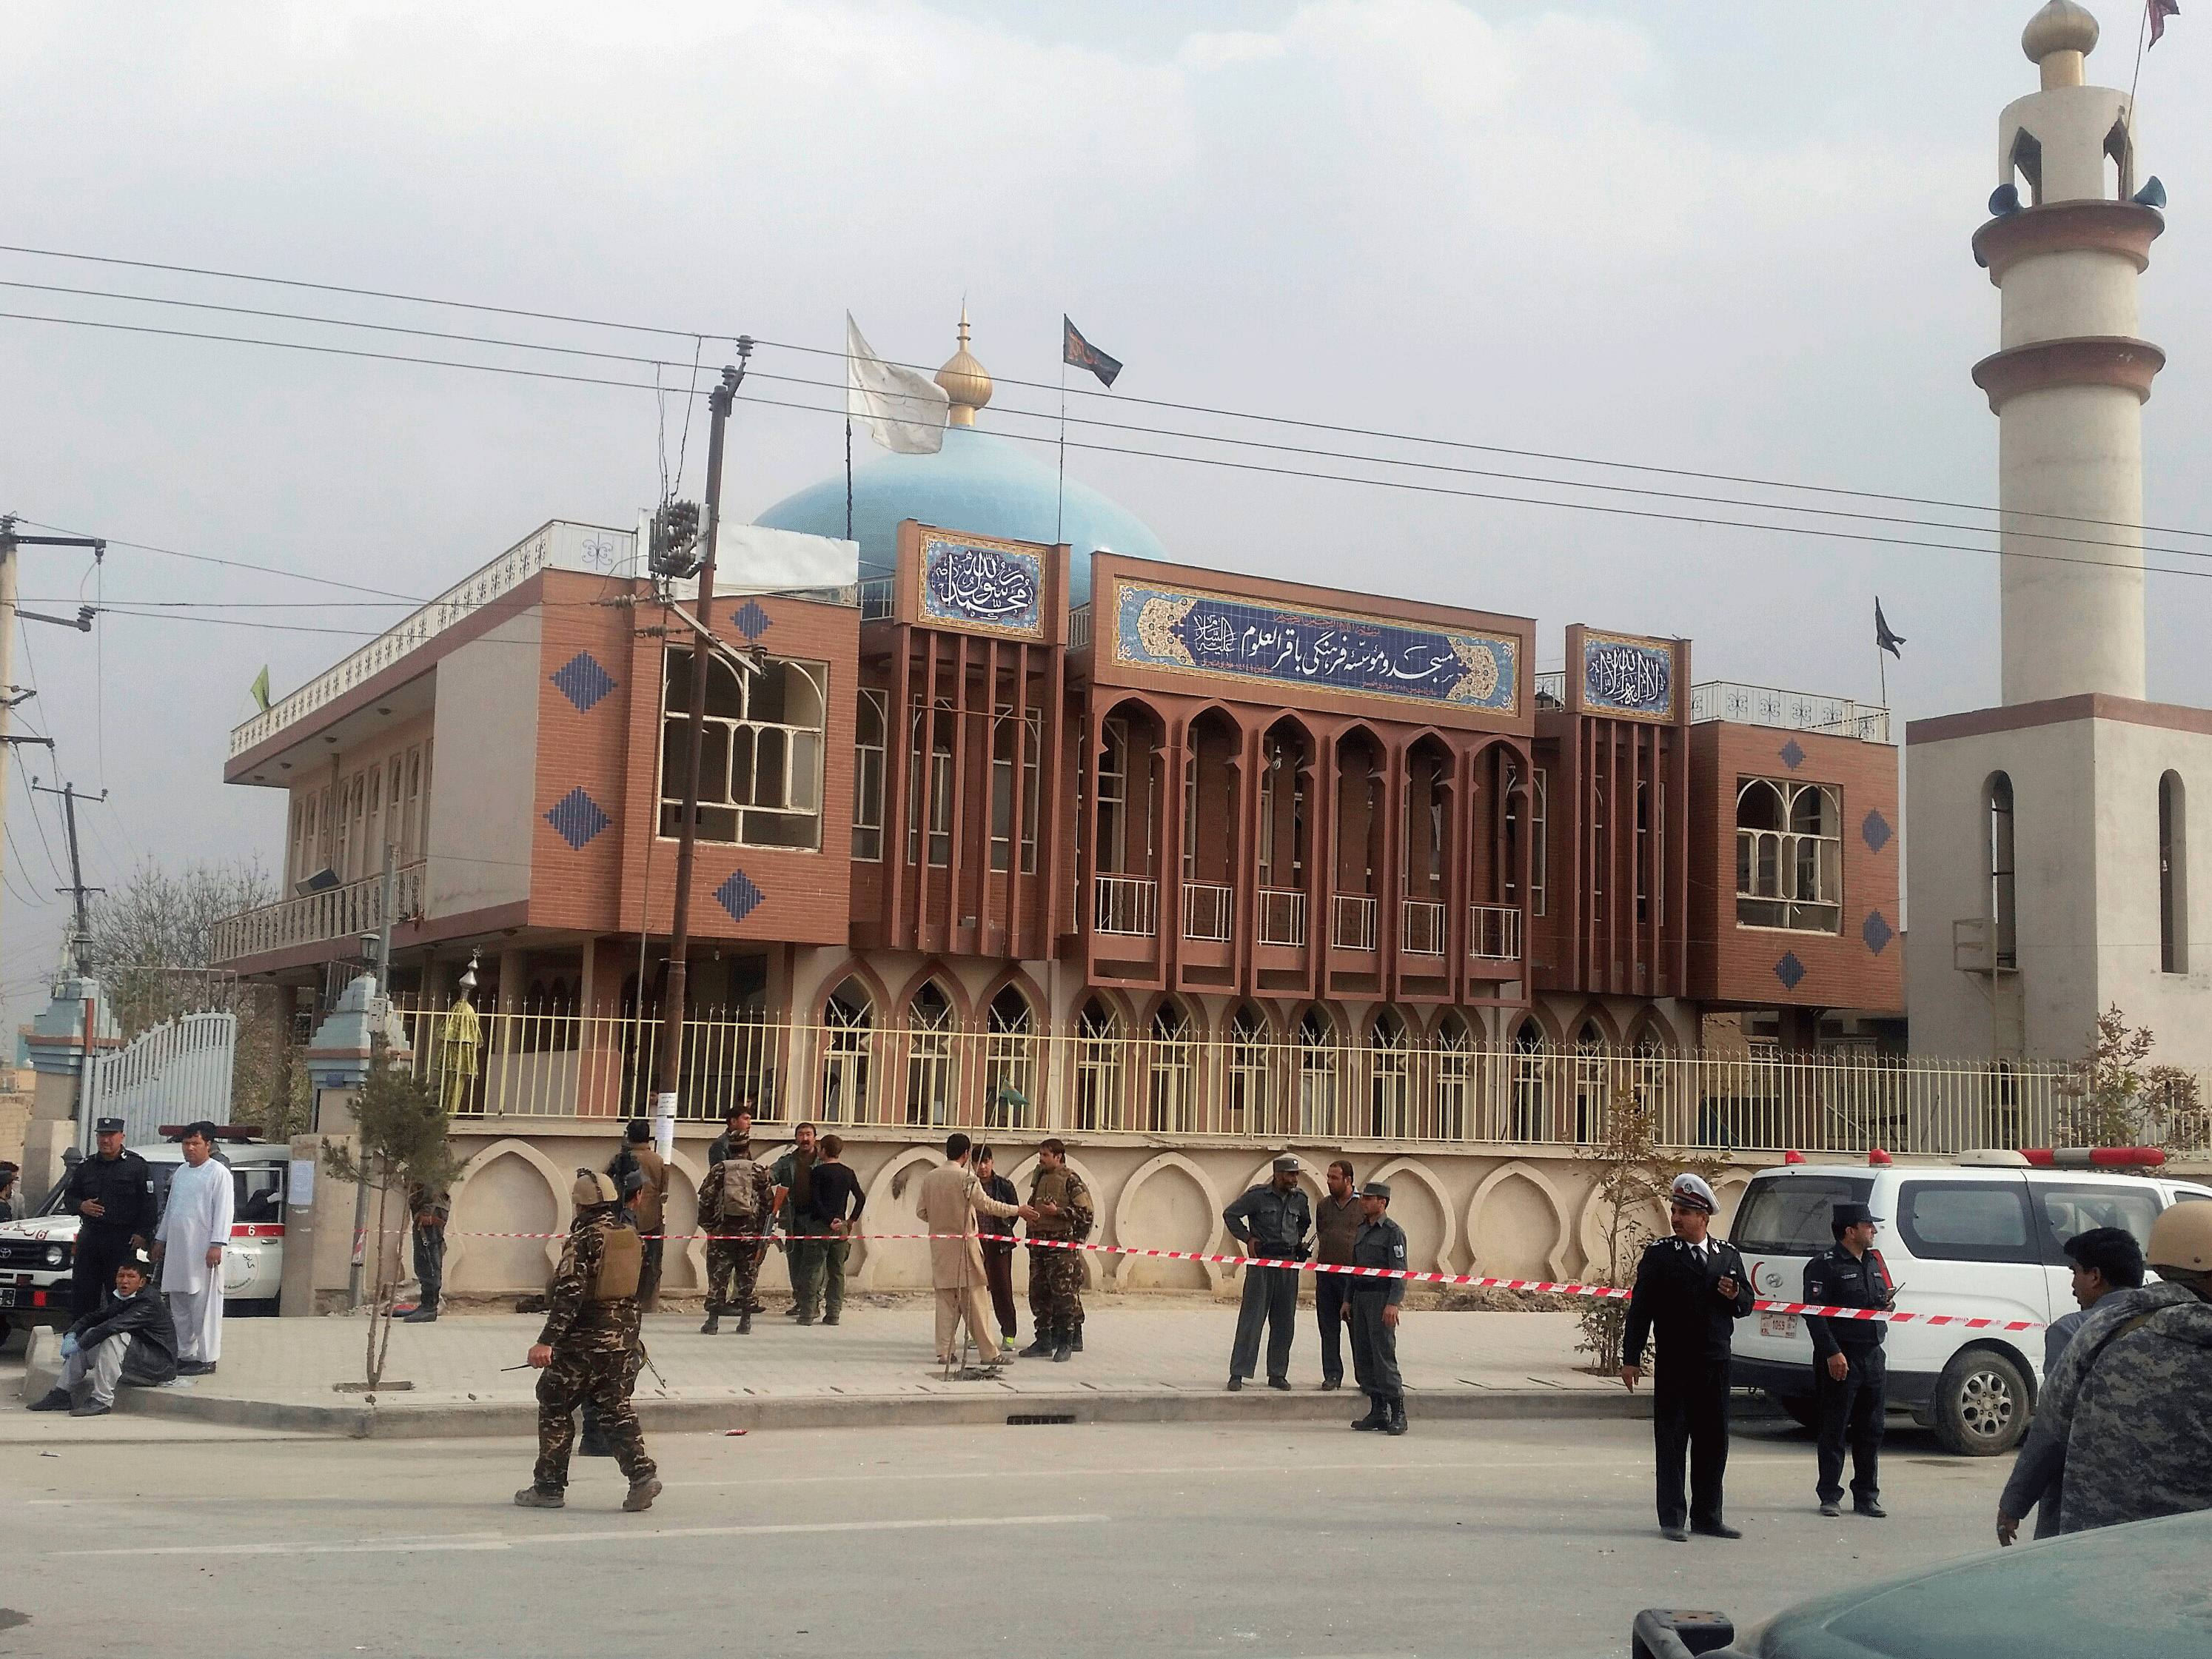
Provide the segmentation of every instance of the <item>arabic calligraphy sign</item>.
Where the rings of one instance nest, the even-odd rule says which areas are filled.
[[[1444,629],[1350,613],[1277,606],[1225,595],[1115,581],[1113,647],[1117,663],[1170,672],[1268,681],[1403,701],[1511,714],[1518,712],[1518,641],[1512,636]]]
[[[930,534],[923,538],[921,549],[920,616],[926,622],[1032,639],[1043,637],[1042,607],[1043,563],[1040,552],[1020,546],[973,538]]]
[[[1586,632],[1583,635],[1581,705],[1585,711],[1662,721],[1672,720],[1675,715],[1674,654],[1669,645],[1661,642]]]

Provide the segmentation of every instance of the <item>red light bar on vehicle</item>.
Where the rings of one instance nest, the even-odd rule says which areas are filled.
[[[2031,1165],[2050,1168],[2124,1168],[2161,1166],[2166,1160],[2164,1149],[2151,1147],[2099,1147],[2092,1148],[2021,1148],[2022,1155]]]

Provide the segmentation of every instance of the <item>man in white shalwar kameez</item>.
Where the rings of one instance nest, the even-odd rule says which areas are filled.
[[[228,1167],[214,1158],[214,1125],[198,1121],[188,1127],[180,1146],[185,1162],[172,1180],[156,1237],[161,1267],[161,1288],[167,1299],[177,1341],[179,1376],[204,1375],[216,1370],[221,1346],[222,1252],[231,1235],[234,1209],[233,1182]]]

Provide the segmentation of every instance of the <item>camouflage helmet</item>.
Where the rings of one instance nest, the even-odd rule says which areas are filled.
[[[2191,1275],[2212,1273],[2212,1201],[2198,1200],[2178,1201],[2160,1213],[2153,1224],[2144,1255],[2148,1267],[2165,1272]]]

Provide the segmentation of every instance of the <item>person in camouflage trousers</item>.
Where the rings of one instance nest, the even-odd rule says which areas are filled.
[[[773,1184],[768,1170],[750,1158],[749,1146],[740,1141],[729,1147],[726,1159],[712,1164],[697,1192],[697,1212],[702,1228],[710,1235],[707,1248],[707,1286],[702,1334],[718,1334],[722,1314],[738,1315],[737,1334],[750,1334],[757,1278],[766,1247],[765,1239],[714,1236],[766,1233],[771,1225],[775,1206]],[[750,1207],[730,1200],[732,1177],[739,1193],[751,1195]]]
[[[1023,1354],[1064,1362],[1082,1347],[1084,1267],[1081,1252],[1070,1249],[1033,1244],[1030,1248],[1030,1296],[1035,1340]],[[1095,1219],[1091,1196],[1082,1177],[1066,1164],[1065,1144],[1054,1137],[1039,1146],[1038,1166],[1029,1200],[1041,1216],[1029,1226],[1030,1239],[1080,1241],[1088,1237]]]
[[[527,1361],[542,1370],[538,1385],[539,1450],[532,1485],[514,1494],[519,1507],[562,1508],[577,1407],[586,1398],[594,1403],[600,1426],[630,1487],[622,1506],[630,1513],[647,1510],[661,1489],[654,1462],[647,1455],[629,1393],[642,1352],[635,1294],[643,1251],[635,1230],[622,1224],[617,1212],[619,1199],[611,1178],[593,1171],[580,1171],[572,1195],[575,1214],[549,1291],[547,1319]]]
[[[2153,1224],[2143,1256],[2162,1281],[2105,1295],[2087,1311],[2038,1400],[2033,1436],[2024,1462],[2040,1448],[2050,1466],[2033,1472],[2043,1485],[2063,1468],[2060,1532],[2069,1533],[2212,1508],[2212,1202],[2181,1201],[2162,1212]],[[2000,1541],[2009,1543],[2000,1516]]]

